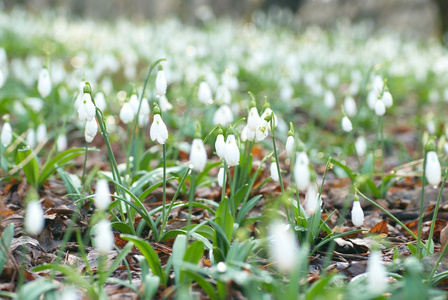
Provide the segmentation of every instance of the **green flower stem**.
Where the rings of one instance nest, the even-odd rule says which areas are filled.
[[[440,203],[442,196],[443,191],[448,177],[448,170],[445,170],[445,175],[440,189],[439,192],[436,204],[434,210],[433,216],[431,224],[430,232],[429,234],[428,241],[432,240],[434,232],[435,224],[439,208]]]
[[[163,156],[162,158],[163,162],[163,187],[162,206],[162,224],[163,224],[166,218],[165,214],[166,200],[166,145],[164,142],[163,147],[163,152],[162,150]],[[163,231],[161,231],[159,236],[161,236],[163,235]],[[162,228],[160,229],[163,229],[163,225]]]
[[[417,244],[417,251],[416,249],[417,258],[420,259],[420,249],[421,235],[423,219],[424,207],[425,190],[426,182],[426,174],[427,154],[426,148],[425,146],[424,156],[422,177],[421,186],[420,208],[419,211],[418,227]]]
[[[84,156],[83,171],[81,180],[82,184],[82,188],[81,195],[85,189],[85,178],[86,168],[88,152],[88,144],[86,141],[85,146],[85,152]]]
[[[223,179],[222,186],[221,197],[221,201],[223,201],[225,197],[226,189],[226,173],[227,165],[224,159],[223,164]]]
[[[383,182],[384,175],[385,169],[385,156],[384,139],[383,120],[383,116],[379,116],[378,123],[379,121],[380,129],[381,148],[381,182]],[[384,184],[381,184],[380,189],[380,193],[381,197],[384,197],[383,193],[384,191]]]
[[[187,169],[179,184],[178,188],[177,188],[175,193],[170,203],[170,205],[166,214],[165,215],[165,219],[162,219],[161,232],[164,232],[164,230],[166,226],[167,220],[173,207],[176,200],[183,184],[191,170],[192,169],[188,168]],[[163,236],[160,234],[159,236],[160,240]]]
[[[440,264],[448,249],[448,243],[446,243],[443,248],[439,256],[437,261],[432,270],[429,277],[429,279],[431,282]]]
[[[357,193],[359,195],[362,197],[371,204],[378,208],[388,215],[391,218],[405,230],[415,239],[418,240],[418,238],[411,230],[398,219],[384,208],[358,190]],[[428,247],[424,244],[419,241],[418,241],[418,245],[421,244],[427,251],[428,249]]]
[[[191,179],[189,195],[188,217],[187,220],[187,244],[190,236],[190,234],[191,216],[192,216],[193,203],[195,195],[195,186],[196,174],[194,170],[193,170],[191,174]]]
[[[358,170],[361,174],[362,173],[361,170],[361,166],[362,168],[360,157],[356,148],[356,142],[353,131],[351,131],[350,134],[351,138],[353,142],[353,146],[355,155],[358,163]]]

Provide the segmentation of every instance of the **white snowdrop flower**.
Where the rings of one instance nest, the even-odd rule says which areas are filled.
[[[131,107],[135,117],[136,113],[137,115],[139,104],[139,100],[137,95],[136,94],[132,94],[129,100],[129,103]]]
[[[115,243],[114,242],[114,234],[113,234],[110,222],[107,220],[101,220],[94,226],[95,230],[95,236],[94,240],[95,244],[95,247],[99,253],[103,255],[107,255],[113,248]]]
[[[367,272],[367,279],[368,289],[373,292],[380,294],[384,292],[387,288],[387,276],[386,269],[382,263],[381,253],[378,251],[372,251],[369,256],[367,269],[366,274]]]
[[[336,100],[334,95],[332,91],[331,90],[327,90],[325,93],[324,98],[324,105],[329,109],[335,108],[334,107],[336,103]]]
[[[71,287],[65,287],[59,294],[58,299],[63,300],[80,300],[81,298],[76,289],[77,288]]]
[[[32,235],[36,235],[40,234],[43,229],[45,224],[44,215],[43,209],[41,203],[38,201],[32,201],[30,202],[29,202],[26,208],[26,212],[24,220],[25,226],[25,230],[28,234]]]
[[[289,135],[287,139],[285,147],[287,155],[287,156],[291,158],[293,156],[295,149],[295,141],[293,136]]]
[[[363,136],[359,136],[356,140],[355,144],[355,148],[358,156],[364,156],[367,150],[367,144],[366,140]]]
[[[100,179],[97,181],[96,188],[94,198],[94,202],[97,209],[101,211],[106,211],[108,208],[112,200],[111,201],[110,191],[108,183],[109,182],[105,179]]]
[[[218,156],[218,157],[223,158],[224,158],[226,149],[226,145],[223,134],[221,132],[220,135],[219,133],[215,142],[215,149]]]
[[[306,199],[305,210],[309,217],[310,216],[317,212],[318,209],[320,209],[320,198],[317,191],[317,187],[316,183],[310,183],[308,186],[306,193]]]
[[[445,142],[443,149],[444,149],[444,153],[447,154],[448,154],[448,142]]]
[[[102,92],[98,92],[95,96],[95,103],[98,109],[100,109],[103,113],[106,108],[106,100],[104,94]]]
[[[228,105],[224,104],[217,109],[214,115],[213,120],[214,125],[216,125],[220,124],[224,126],[233,122],[234,118],[231,108]]]
[[[427,131],[428,131],[430,135],[435,135],[436,128],[435,124],[433,120],[429,120],[426,124]]]
[[[4,147],[6,147],[10,145],[12,141],[13,135],[11,126],[9,122],[5,122],[3,125],[1,133],[1,142]]]
[[[270,167],[270,175],[273,181],[278,182],[279,182],[279,175],[277,167],[277,163],[274,161],[272,161]]]
[[[261,116],[260,117],[261,123],[263,119],[264,121],[266,117],[271,116],[274,118],[273,122],[275,127],[278,123],[278,120],[276,116],[270,108],[266,108],[263,112]],[[271,130],[271,122],[268,122],[268,129]]]
[[[201,173],[204,169],[206,165],[207,161],[207,155],[205,147],[203,141],[199,138],[195,138],[192,143],[191,147],[190,158],[189,156],[191,168],[196,171]]]
[[[386,108],[384,102],[380,99],[378,99],[375,104],[375,114],[378,116],[383,116],[385,114]]]
[[[351,117],[356,115],[357,111],[357,106],[355,101],[353,97],[351,96],[347,96],[344,101],[344,109],[347,115],[347,116]]]
[[[156,113],[154,116],[153,122],[150,129],[150,137],[152,141],[158,140],[156,141],[160,144],[165,144],[165,143],[168,138],[168,131],[166,126],[159,113]]]
[[[80,121],[90,121],[94,118],[95,114],[95,107],[91,99],[91,95],[88,93],[83,93],[82,100],[81,104],[79,105],[78,112],[78,117]]]
[[[125,102],[122,107],[119,114],[120,118],[120,119],[124,124],[128,124],[132,122],[134,119],[135,115],[132,107],[130,103],[129,102]]]
[[[168,101],[165,95],[163,95],[159,97],[159,105],[162,112],[164,112],[172,109],[173,108],[172,104]]]
[[[97,133],[98,129],[98,125],[95,118],[90,121],[88,121],[86,122],[85,131],[85,139],[87,143],[91,143],[95,137]]]
[[[78,110],[83,101],[83,96],[84,92],[83,91],[85,84],[85,82],[83,81],[81,81],[78,88],[78,92],[76,96],[76,101],[75,99],[74,106],[76,110]]]
[[[265,139],[268,136],[269,126],[268,122],[265,120],[263,120],[259,125],[256,130],[255,134],[256,138],[257,141],[261,141]]]
[[[57,150],[58,152],[62,152],[66,150],[67,148],[67,136],[64,134],[60,134],[57,139],[57,143],[56,141],[57,146]]]
[[[383,101],[385,106],[388,108],[392,106],[393,104],[393,98],[390,92],[388,91],[386,91],[383,93],[382,100]]]
[[[258,111],[256,107],[251,107],[249,111],[247,122],[248,129],[255,133],[256,130],[261,121]]]
[[[233,134],[229,134],[226,140],[226,144],[224,156],[226,163],[229,166],[234,166],[239,164],[240,154],[238,146],[236,142],[235,136]]]
[[[294,234],[289,227],[290,226],[284,224],[279,221],[275,221],[270,224],[268,229],[269,245],[269,250],[271,258],[276,264],[277,268],[282,272],[287,273],[292,271],[297,268],[299,253],[299,246],[296,238]]]
[[[241,133],[241,140],[244,142],[248,140],[251,141],[253,141],[255,137],[255,131],[254,131],[247,126],[249,125],[245,125]]]
[[[342,119],[342,127],[343,131],[347,132],[351,132],[353,129],[352,123],[351,123],[350,119],[346,116],[345,115]]]
[[[372,87],[372,91],[376,93],[377,97],[376,95],[377,99],[382,90],[384,85],[384,81],[382,77],[380,75],[376,75],[373,79]]]
[[[434,151],[431,151],[427,152],[426,162],[426,166],[425,170],[426,178],[429,184],[433,186],[437,186],[440,183],[441,179],[441,166],[436,152]]]
[[[37,89],[42,98],[46,98],[50,93],[52,88],[52,85],[50,75],[48,69],[44,68],[39,72],[38,84]]]
[[[367,96],[367,103],[370,109],[374,110],[376,102],[378,99],[378,93],[372,90],[372,91],[369,92]]]
[[[231,94],[229,90],[226,86],[222,85],[218,87],[216,93],[216,100],[222,102],[220,103],[229,104],[231,103]]]
[[[294,168],[294,179],[300,191],[306,191],[308,187],[310,184],[310,179],[309,160],[307,155],[306,152],[297,152],[296,155],[296,162]]]
[[[203,81],[202,81],[199,86],[198,93],[198,97],[199,101],[205,104],[209,104],[213,103],[212,94],[210,87],[207,82]]]
[[[222,188],[223,186],[225,171],[223,167],[222,166],[219,170],[217,177],[218,185]]]
[[[5,77],[1,69],[0,71],[0,88],[2,88],[4,84],[5,80]]]
[[[156,89],[156,93],[157,97],[160,97],[166,94],[167,87],[167,83],[164,71],[163,70],[159,70],[156,77],[156,81],[155,83]]]
[[[41,123],[37,128],[36,133],[36,137],[37,143],[40,143],[44,141],[47,135],[47,131],[46,127],[44,123]]]
[[[351,212],[351,219],[353,224],[358,227],[362,226],[364,219],[364,213],[361,207],[359,199],[356,196],[353,202],[353,206]]]
[[[33,149],[36,145],[36,134],[34,129],[33,128],[29,128],[27,131],[26,140],[27,145],[28,145]]]
[[[218,263],[216,267],[217,271],[220,273],[225,273],[227,269],[227,267],[225,263],[221,261],[221,262]]]
[[[149,120],[150,108],[147,98],[143,98],[142,101],[140,109],[139,119],[138,117],[139,127],[141,128],[149,124]]]

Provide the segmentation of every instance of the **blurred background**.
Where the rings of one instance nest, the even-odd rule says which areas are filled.
[[[2,5],[4,10],[10,10],[17,6],[21,6],[32,12],[39,13],[42,9],[53,8],[69,17],[99,19],[112,21],[122,18],[129,18],[136,22],[151,20],[158,21],[168,17],[176,16],[185,23],[199,25],[224,17],[247,22],[253,22],[261,15],[257,12],[268,12],[286,25],[291,26],[304,27],[310,25],[316,25],[328,28],[334,25],[336,21],[345,20],[355,23],[360,22],[367,22],[376,30],[389,30],[410,38],[422,38],[435,37],[448,42],[448,0],[222,0],[218,1],[208,0],[134,0],[130,1],[114,0],[3,0]]]

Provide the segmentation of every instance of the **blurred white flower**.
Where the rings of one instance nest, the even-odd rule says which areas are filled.
[[[91,95],[88,93],[83,93],[82,100],[81,104],[79,105],[78,112],[78,117],[80,121],[90,121],[94,118],[95,114],[95,107],[91,99]]]
[[[351,212],[351,218],[352,222],[355,226],[359,227],[363,224],[364,218],[364,214],[360,204],[360,201],[357,199],[353,201],[353,206]]]
[[[32,150],[36,145],[36,133],[34,129],[33,128],[29,128],[27,131],[26,140],[27,145],[29,145]]]
[[[263,112],[261,116],[260,117],[260,122],[264,122],[262,121],[265,120],[266,117],[271,116],[274,118],[273,122],[274,127],[278,124],[278,120],[276,116],[270,108],[266,108]],[[271,130],[271,123],[269,120],[268,125],[268,129]]]
[[[431,151],[427,152],[426,162],[426,166],[425,170],[426,178],[429,184],[433,186],[436,186],[440,183],[441,179],[441,166],[436,152],[434,151]]]
[[[279,182],[279,175],[277,167],[277,163],[274,161],[272,161],[270,167],[270,175],[273,181],[278,182]]]
[[[370,109],[374,110],[376,102],[378,99],[378,93],[372,90],[372,91],[369,92],[367,96],[367,103]]]
[[[287,273],[292,271],[297,268],[298,261],[299,247],[297,240],[294,234],[290,229],[289,226],[282,223],[278,221],[275,221],[270,224],[268,229],[269,251],[272,259],[276,264],[277,268],[282,272]]]
[[[67,136],[64,134],[60,134],[57,139],[57,150],[58,152],[62,152],[67,149]]]
[[[343,131],[347,132],[351,132],[353,129],[352,123],[351,123],[350,119],[346,116],[345,115],[342,119],[342,127]]]
[[[252,131],[247,125],[245,126],[244,126],[242,131],[241,132],[241,141],[244,142],[248,140],[251,141],[253,141],[255,137],[255,131]]]
[[[13,135],[11,126],[9,122],[5,122],[3,125],[1,133],[1,142],[4,147],[6,147],[10,145],[12,141]]]
[[[231,102],[231,94],[229,90],[226,86],[222,85],[221,85],[217,88],[216,95],[216,100],[219,101],[224,104],[230,104]]]
[[[106,108],[106,100],[104,94],[102,92],[98,92],[95,96],[95,103],[98,109],[100,109],[103,113]]]
[[[164,112],[172,109],[173,108],[172,104],[168,101],[165,95],[161,95],[159,98],[159,105],[162,112]]]
[[[25,226],[25,230],[28,234],[32,235],[36,235],[40,234],[43,229],[45,224],[44,215],[43,209],[41,203],[38,201],[32,201],[27,204],[25,217],[24,220]]]
[[[347,116],[352,117],[356,115],[357,111],[357,106],[355,101],[353,97],[351,96],[347,96],[344,101],[344,109]]]
[[[381,253],[378,251],[372,251],[369,256],[367,268],[367,277],[368,289],[373,292],[380,294],[384,292],[387,288],[387,276],[386,269],[382,263]]]
[[[428,120],[426,124],[427,130],[430,135],[435,135],[436,128],[435,124],[433,120]]]
[[[210,87],[207,82],[203,81],[202,81],[199,86],[198,93],[198,97],[199,101],[205,104],[209,104],[213,103],[212,94]]]
[[[207,155],[205,147],[203,141],[199,138],[195,138],[192,143],[191,147],[190,156],[190,164],[192,169],[198,172],[202,172],[204,169],[206,165],[207,161]]]
[[[81,298],[81,297],[78,293],[75,287],[65,287],[59,294],[59,296],[57,296],[58,299],[63,300],[80,300]]]
[[[285,147],[287,155],[287,156],[291,158],[293,156],[295,149],[295,142],[294,137],[290,135],[291,136],[288,136]]]
[[[161,114],[156,114],[155,113],[153,122],[150,129],[150,137],[152,141],[158,140],[156,141],[160,144],[165,144],[165,143],[168,138],[168,133],[167,128],[165,124],[160,115]]]
[[[5,77],[1,69],[0,70],[0,88],[2,88],[4,84],[5,80]]]
[[[52,85],[50,75],[48,69],[44,68],[39,72],[38,84],[37,88],[42,98],[46,98],[50,93],[52,88]]]
[[[364,155],[366,152],[367,148],[367,144],[366,140],[363,136],[359,136],[356,140],[355,145],[356,152],[359,157],[364,156]]]
[[[129,103],[132,109],[134,116],[137,115],[138,110],[139,106],[139,99],[137,95],[136,94],[132,94],[130,98],[128,103]]]
[[[220,124],[224,126],[233,122],[234,118],[231,108],[228,105],[224,104],[223,105],[219,107],[216,111],[214,115],[213,120],[214,125],[216,125]]]
[[[327,90],[325,93],[324,100],[324,105],[329,109],[335,108],[334,107],[336,103],[335,97],[332,91],[331,90]]]
[[[255,133],[256,130],[261,121],[258,111],[256,107],[251,107],[253,108],[250,108],[248,115],[247,123],[248,129]]]
[[[218,185],[222,188],[223,186],[225,171],[223,167],[222,166],[219,170],[217,177]]]
[[[320,202],[320,196],[318,195],[316,183],[310,183],[308,186],[306,193],[306,199],[305,210],[309,217],[310,216],[314,214],[315,214],[320,207],[321,203]]]
[[[257,141],[261,141],[265,139],[268,136],[269,126],[268,122],[266,120],[262,120],[260,124],[258,126],[255,133],[256,139]]]
[[[120,119],[124,124],[128,124],[131,123],[134,119],[135,115],[132,107],[130,103],[129,102],[125,102],[122,107],[119,114],[120,118]]]
[[[310,184],[310,177],[309,160],[307,155],[306,152],[297,152],[296,155],[296,162],[294,168],[294,178],[295,182],[297,185],[299,190],[303,192],[307,190],[307,189]]]
[[[97,181],[96,188],[94,198],[94,202],[97,209],[101,211],[106,211],[108,208],[112,200],[110,195],[110,191],[108,183],[109,182],[105,179],[100,179]]]
[[[91,143],[95,137],[97,133],[98,129],[98,125],[95,118],[91,120],[86,122],[85,129],[85,139],[87,143]]]
[[[235,136],[232,134],[227,135],[226,143],[224,157],[227,165],[230,166],[234,166],[239,164],[240,154],[238,146],[236,142]]]
[[[159,70],[156,77],[156,81],[155,83],[156,89],[156,93],[157,97],[160,97],[166,94],[167,87],[167,83],[164,71],[163,70]]]
[[[47,135],[47,131],[46,127],[44,123],[42,123],[37,127],[36,134],[36,139],[37,143],[40,143],[44,141]]]
[[[95,236],[94,241],[95,247],[100,254],[105,255],[109,253],[113,248],[115,243],[114,240],[114,234],[113,234],[110,222],[107,220],[100,220],[94,227],[95,232]]]
[[[383,101],[385,106],[388,108],[392,106],[393,104],[393,99],[391,93],[388,91],[386,91],[383,93],[382,100]]]
[[[215,149],[218,156],[218,157],[223,158],[224,158],[226,149],[226,145],[223,134],[218,134],[217,138],[215,142]]]
[[[375,114],[378,116],[382,116],[384,115],[386,110],[384,102],[380,99],[378,99],[375,104]]]

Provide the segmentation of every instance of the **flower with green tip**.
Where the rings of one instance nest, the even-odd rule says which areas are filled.
[[[168,131],[166,126],[160,115],[160,108],[156,105],[154,108],[154,119],[150,129],[150,137],[152,141],[158,140],[156,141],[160,144],[165,144],[165,143],[168,138]]]
[[[353,200],[353,206],[351,212],[351,219],[353,224],[357,227],[358,227],[362,226],[364,219],[364,213],[360,204],[359,197],[356,195]]]

